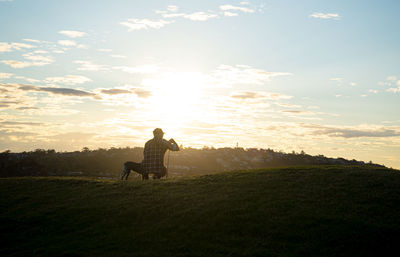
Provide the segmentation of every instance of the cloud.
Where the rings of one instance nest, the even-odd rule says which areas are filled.
[[[146,19],[139,19],[131,18],[133,19],[128,19],[128,21],[124,22],[120,22],[121,25],[128,27],[128,31],[147,29],[151,28],[155,29],[159,29],[163,27],[168,24],[172,23],[175,21],[158,20],[158,21]]]
[[[246,84],[261,85],[266,83],[270,81],[272,77],[281,76],[287,76],[293,74],[286,72],[270,72],[260,69],[254,68],[250,66],[244,65],[238,65],[234,66],[226,65],[221,65],[214,71],[213,71],[209,77],[209,82],[212,84],[222,86],[229,87],[236,84]]]
[[[20,43],[10,43],[12,44],[5,42],[0,42],[0,52],[10,52],[15,49],[15,50],[19,50],[26,49],[34,48],[37,46],[28,45],[30,44]]]
[[[21,50],[25,48],[28,49],[34,48],[37,46],[28,45],[30,44],[20,43],[11,43],[12,48],[17,50]]]
[[[127,87],[123,88],[119,88],[103,89],[98,89],[98,91],[102,94],[113,96],[115,95],[128,94],[134,94],[141,98],[146,98],[152,95],[151,91],[142,88],[134,87]]]
[[[280,112],[292,114],[297,115],[313,115],[316,113],[308,111],[296,110],[281,110]]]
[[[24,58],[35,62],[33,62],[35,66],[42,66],[54,62],[53,58],[49,56],[34,55],[33,53],[26,53],[28,54],[23,54],[23,56]]]
[[[19,61],[13,60],[2,60],[1,63],[5,64],[13,68],[23,68],[31,66],[34,66],[34,64],[30,62]]]
[[[132,88],[132,90],[138,97],[142,98],[146,98],[152,95],[151,91],[141,88]]]
[[[234,13],[226,11],[224,12],[224,16],[232,17],[237,16],[239,15],[236,13]]]
[[[78,44],[76,47],[79,49],[87,49],[90,47],[88,45],[82,44]]]
[[[191,13],[177,12],[180,9],[176,6],[168,6],[167,10],[156,10],[155,12],[160,15],[164,18],[177,18],[179,17],[192,20],[193,21],[206,21],[214,18],[218,18],[220,16],[216,12],[212,10],[204,11],[199,11]],[[254,13],[257,11],[253,8],[250,8],[248,2],[241,2],[241,6],[236,6],[228,4],[226,5],[220,5],[219,8],[222,12],[223,16],[230,17],[239,16],[238,12],[249,13]],[[260,5],[258,11],[262,12],[263,5]]]
[[[248,91],[242,91],[238,92],[235,92],[231,94],[232,99],[233,98],[244,99],[249,99],[264,98],[265,96],[264,94],[260,92]]]
[[[20,84],[19,89],[25,91],[34,91],[52,93],[52,94],[68,96],[87,97],[96,97],[96,94],[89,92],[81,90],[74,89],[68,88],[48,87],[43,87],[31,85],[21,85]]]
[[[67,88],[63,88],[45,87],[40,87],[38,91],[47,92],[55,94],[70,96],[88,97],[88,96],[92,97],[96,95],[92,93],[86,91],[73,89]]]
[[[77,70],[88,71],[94,71],[107,70],[109,69],[108,66],[104,65],[94,64],[93,63],[89,61],[78,60],[73,62],[80,65],[77,69]]]
[[[159,68],[158,66],[154,65],[140,65],[136,66],[130,66],[132,67],[126,66],[119,66],[113,67],[113,69],[120,70],[124,72],[133,73],[140,73],[149,74],[158,72]]]
[[[171,12],[175,12],[178,11],[179,7],[175,5],[169,5],[167,8],[167,10]]]
[[[111,89],[103,89],[99,91],[103,94],[111,95],[124,94],[129,94],[133,93],[129,90],[125,89],[120,89],[115,88]]]
[[[59,40],[58,43],[59,44],[63,46],[76,46],[77,44],[75,41],[71,40]]]
[[[6,79],[11,77],[14,75],[11,73],[4,73],[0,72],[0,79]]]
[[[22,55],[24,58],[30,61],[30,62],[25,61],[11,60],[2,60],[1,63],[5,64],[13,68],[23,68],[31,66],[43,66],[54,62],[53,58],[49,56],[46,56],[36,55],[33,53],[27,53]],[[34,51],[37,52],[43,52],[41,51]]]
[[[1,121],[0,123],[0,127],[6,127],[13,126],[11,127],[20,126],[42,126],[46,124],[39,122],[29,122],[11,121]]]
[[[369,88],[368,92],[372,93],[376,93],[375,94],[379,92],[378,90],[370,89]]]
[[[255,11],[255,10],[245,7],[236,6],[230,5],[221,5],[219,8],[224,11],[240,11],[246,13],[254,13]]]
[[[40,108],[36,107],[19,107],[15,109],[19,110],[37,110]]]
[[[5,42],[0,42],[0,52],[10,52],[12,50],[12,46],[9,44]]]
[[[32,52],[35,54],[47,54],[48,52],[49,51],[41,50],[36,50]]]
[[[278,102],[275,104],[281,107],[288,108],[302,108],[302,106],[301,105],[297,105],[285,103],[280,103]],[[314,107],[309,106],[308,109],[312,109]]]
[[[160,14],[165,18],[170,18],[183,17],[187,14],[183,13],[168,13],[165,11],[160,11],[159,14]]]
[[[69,85],[81,84],[83,83],[92,81],[92,80],[84,76],[76,75],[65,75],[67,76],[59,77],[47,77],[44,81],[47,83],[57,83]]]
[[[27,81],[31,83],[36,83],[41,81],[39,80],[27,77],[21,76],[15,76],[16,79],[19,79]]]
[[[400,80],[396,80],[398,79],[396,76],[392,75],[393,76],[388,76],[385,81],[378,82],[378,85],[383,86],[387,86],[391,88],[386,89],[386,92],[396,93],[400,93]]]
[[[325,135],[331,137],[353,138],[368,137],[376,137],[380,138],[385,137],[396,137],[400,136],[400,132],[398,128],[390,128],[379,126],[359,126],[355,127],[347,126],[337,127],[339,126],[329,126],[313,124],[303,124],[302,127],[311,129],[313,131],[309,132],[313,135]]]
[[[238,92],[233,92],[230,97],[242,100],[257,99],[280,100],[283,99],[290,99],[293,97],[291,96],[290,96],[278,93],[270,93],[255,91],[236,91]]]
[[[200,12],[194,12],[196,13],[187,14],[183,15],[183,17],[194,21],[205,21],[214,18],[218,17],[218,15],[210,13]]]
[[[3,100],[1,101],[0,102],[0,108],[8,108],[13,106],[18,105],[22,103],[22,101],[14,100],[16,101],[10,100]]]
[[[340,19],[340,15],[336,13],[314,13],[310,15],[309,16],[309,17],[323,19],[334,19],[336,20]]]
[[[400,86],[396,88],[390,88],[385,91],[395,93],[400,93]]]
[[[22,39],[25,41],[35,43],[40,43],[41,41],[40,40],[32,39]]]
[[[110,55],[110,57],[117,58],[128,58],[126,56],[122,55]]]
[[[86,33],[84,32],[77,31],[65,30],[61,30],[63,31],[59,31],[59,33],[68,37],[73,38],[82,37],[86,35]]]

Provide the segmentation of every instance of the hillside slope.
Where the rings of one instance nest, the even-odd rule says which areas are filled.
[[[0,256],[353,256],[389,256],[400,239],[400,172],[390,169],[344,166],[319,166],[314,167],[270,169],[223,173],[187,179],[152,181],[111,181],[80,178],[14,178],[0,179],[0,233],[2,245]]]

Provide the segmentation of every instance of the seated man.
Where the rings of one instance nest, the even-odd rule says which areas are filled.
[[[160,128],[156,128],[153,132],[154,138],[146,142],[144,149],[144,159],[141,164],[142,173],[143,179],[148,179],[148,174],[154,174],[153,179],[159,179],[167,174],[167,170],[164,164],[164,155],[167,150],[175,151],[179,151],[179,148],[175,140],[171,138],[169,141],[163,139],[164,132]]]

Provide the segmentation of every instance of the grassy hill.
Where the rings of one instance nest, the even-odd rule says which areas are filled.
[[[388,256],[397,246],[400,239],[400,172],[395,170],[352,166],[315,166],[230,172],[192,178],[155,181],[116,181],[85,178],[48,177],[40,178],[25,177],[0,179],[0,224],[1,256],[353,256]]]

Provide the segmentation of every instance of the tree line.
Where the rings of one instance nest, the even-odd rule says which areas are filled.
[[[124,162],[129,161],[141,162],[143,158],[143,148],[139,147],[111,148],[107,149],[101,148],[94,150],[85,147],[81,151],[67,152],[57,152],[54,150],[37,149],[33,151],[26,152],[14,153],[8,150],[0,153],[0,177],[31,176],[90,176],[114,178],[118,177]],[[204,147],[203,149],[189,148],[183,148],[178,152],[166,153],[165,165],[168,165],[169,176],[176,177],[209,174],[222,171],[277,167],[287,166],[310,165],[367,165],[384,167],[383,165],[375,164],[371,162],[366,163],[362,161],[352,160],[347,160],[343,158],[329,158],[322,155],[313,156],[305,153],[304,151],[287,153],[270,149],[242,148],[238,147],[232,148],[222,148]]]

